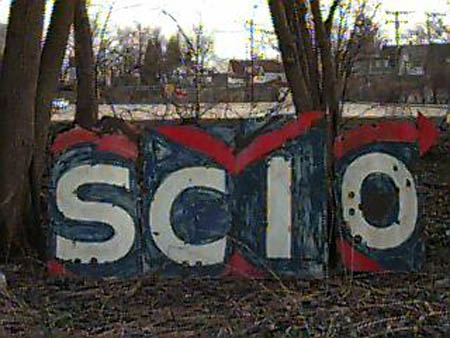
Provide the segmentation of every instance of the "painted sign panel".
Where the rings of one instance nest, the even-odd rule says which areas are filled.
[[[151,131],[146,135],[144,143],[144,173],[145,179],[144,190],[145,194],[143,217],[144,221],[145,259],[145,271],[157,271],[166,275],[177,275],[185,273],[219,275],[223,270],[224,264],[230,253],[227,236],[232,224],[230,205],[229,180],[224,169],[205,155],[191,150],[175,142],[155,131]],[[167,127],[167,130],[174,130],[182,135],[185,127]]]
[[[421,237],[422,224],[420,214],[422,210],[420,206],[421,199],[417,192],[418,181],[414,174],[414,166],[420,155],[424,154],[434,143],[438,135],[432,124],[422,116],[419,115],[417,127],[409,122],[386,122],[369,126],[367,125],[350,131],[340,136],[336,143],[336,189],[339,208],[340,226],[337,243],[342,265],[347,269],[360,271],[407,270],[417,270],[422,267],[424,260],[424,243]]]
[[[418,198],[416,190],[416,181],[413,176],[411,166],[418,157],[418,148],[412,143],[391,143],[387,142],[372,144],[361,148],[348,154],[338,162],[338,183],[340,214],[342,221],[341,236],[338,240],[338,247],[341,253],[344,265],[354,270],[404,270],[419,269],[423,262],[424,244],[420,237],[420,227],[418,221]],[[355,252],[357,257],[364,255],[364,259],[355,258]]]
[[[49,271],[55,273],[72,273],[91,276],[125,276],[156,272],[165,276],[194,275],[262,277],[269,271],[299,277],[321,277],[327,267],[329,237],[327,230],[326,132],[321,113],[306,113],[291,121],[278,120],[267,125],[262,121],[230,121],[189,125],[173,125],[163,124],[146,128],[140,135],[140,149],[123,134],[101,135],[78,128],[59,134],[53,144],[49,208],[51,237]],[[419,117],[417,126],[403,122],[361,127],[342,134],[336,142],[336,187],[340,225],[337,239],[337,247],[343,267],[354,270],[370,270],[419,269],[423,261],[423,243],[420,237],[420,200],[414,175],[414,162],[433,145],[437,135],[434,128],[426,119]]]
[[[51,171],[51,178],[49,195],[50,233],[51,256],[56,260],[64,261],[65,269],[71,272],[82,275],[101,276],[127,276],[137,274],[140,270],[140,233],[137,200],[139,194],[136,179],[135,161],[137,157],[137,147],[124,136],[116,135],[101,137],[82,129],[76,128],[57,137],[51,149],[54,159]],[[56,270],[58,265],[52,262],[51,267]]]
[[[321,276],[325,270],[328,253],[326,230],[326,192],[324,151],[325,143],[325,132],[317,129],[286,143],[284,147],[273,152],[262,161],[253,164],[235,178],[233,187],[234,197],[234,209],[238,226],[236,236],[240,242],[240,249],[253,264],[262,270],[270,269],[278,273],[288,275],[315,277]]]
[[[327,250],[323,226],[323,216],[325,208],[325,195],[323,149],[324,130],[310,130],[312,123],[320,118],[320,114],[310,113],[277,129],[267,131],[237,151],[232,147],[238,142],[229,135],[244,130],[249,135],[253,129],[250,122],[241,126],[204,127],[182,126],[162,126],[148,133],[145,140],[145,172],[146,207],[144,211],[146,228],[144,235],[147,250],[145,268],[149,271],[162,271],[167,275],[180,274],[184,270],[194,273],[215,275],[234,274],[249,276],[262,276],[268,267],[279,273],[286,273],[300,275],[322,274]],[[315,194],[295,188],[295,183],[313,176],[318,180]],[[302,261],[303,256],[314,256],[317,265],[312,270],[309,266],[311,260]],[[299,206],[300,194],[304,193],[305,203]],[[315,235],[304,241],[306,231]],[[304,153],[310,155],[309,160],[303,161]],[[311,207],[311,197],[315,198],[315,206]],[[303,228],[306,218],[309,226]]]

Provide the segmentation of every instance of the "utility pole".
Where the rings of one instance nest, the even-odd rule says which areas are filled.
[[[255,65],[255,23],[254,21],[255,11],[258,7],[258,5],[253,5],[253,8],[252,17],[249,21],[250,35],[250,50],[251,72],[251,98],[252,106],[254,103],[254,87]]]
[[[386,14],[394,16],[394,20],[387,20],[386,22],[387,24],[394,23],[395,25],[395,37],[397,52],[396,59],[398,67],[398,71],[397,74],[399,82],[400,90],[400,96],[400,100],[403,94],[403,87],[401,69],[401,63],[400,40],[400,24],[404,23],[408,23],[408,21],[406,20],[400,20],[400,16],[403,15],[407,15],[412,12],[408,11],[386,11]]]
[[[255,59],[254,54],[254,22],[253,18],[251,19],[250,20],[250,50],[251,70],[251,101],[253,104],[254,100],[254,68],[255,64],[254,63]]]
[[[404,23],[408,23],[408,21],[406,20],[400,20],[400,16],[403,15],[407,15],[413,12],[409,11],[386,11],[386,14],[394,16],[394,20],[387,20],[386,22],[387,24],[394,23],[395,25],[395,36],[396,46],[399,47],[400,45],[400,24]]]
[[[201,58],[202,47],[203,29],[203,25],[201,22],[197,28],[196,35],[195,58],[195,69],[194,67],[195,74],[195,78],[196,100],[196,118],[200,117],[200,99],[201,81],[201,77],[203,74],[203,64],[200,64]]]

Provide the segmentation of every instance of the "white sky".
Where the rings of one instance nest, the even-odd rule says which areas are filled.
[[[110,26],[133,26],[140,22],[143,26],[160,27],[165,35],[175,34],[177,30],[175,23],[161,12],[161,8],[172,14],[186,31],[190,31],[195,23],[203,22],[206,31],[215,37],[215,53],[221,58],[244,58],[249,56],[249,29],[245,22],[253,17],[256,24],[263,29],[271,29],[271,23],[267,0],[155,0],[93,0],[95,6],[91,12],[99,11],[103,8],[105,13],[110,4],[115,3]],[[409,24],[402,24],[402,30],[412,27],[415,23],[425,21],[425,12],[439,12],[447,14],[445,22],[450,24],[450,0],[382,0],[383,6],[382,13],[387,10],[415,11],[408,16]],[[10,0],[0,0],[0,22],[7,22]],[[388,25],[389,29],[387,33],[392,40],[394,40],[393,25]],[[263,34],[256,34],[256,45],[263,49],[259,38]]]

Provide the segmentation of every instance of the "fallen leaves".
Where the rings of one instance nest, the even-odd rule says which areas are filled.
[[[450,154],[437,146],[419,164],[419,183],[418,190],[426,205],[423,216],[424,231],[427,245],[427,257],[424,271],[407,273],[345,273],[322,280],[305,281],[275,278],[268,280],[210,279],[159,279],[155,276],[124,280],[112,279],[96,280],[48,278],[42,265],[26,261],[0,267],[7,277],[7,287],[0,290],[0,337],[219,337],[445,337],[450,335],[450,280],[448,276],[450,265],[450,186],[440,179],[440,173],[450,171],[450,167],[445,170],[446,161],[439,160]]]

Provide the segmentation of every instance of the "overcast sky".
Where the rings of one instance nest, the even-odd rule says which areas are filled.
[[[178,31],[175,23],[160,11],[163,9],[172,14],[186,31],[191,30],[194,24],[202,21],[206,30],[215,37],[215,53],[222,58],[246,58],[249,54],[249,28],[246,22],[253,17],[257,28],[271,30],[271,24],[270,15],[267,4],[267,0],[144,0],[93,0],[95,5],[90,12],[96,12],[103,9],[104,14],[110,5],[114,3],[114,9],[111,20],[111,26],[132,26],[138,23],[152,27],[161,27],[164,34],[169,35]],[[383,5],[382,12],[389,10],[415,11],[408,15],[409,24],[401,26],[403,30],[417,23],[425,20],[425,12],[438,12],[445,13],[449,12],[450,0],[382,0]],[[0,0],[0,22],[6,22],[7,20],[10,0]],[[261,40],[263,34],[255,34],[257,47],[267,53],[271,49],[263,47],[267,45],[267,41]],[[387,33],[393,41],[393,25]],[[450,12],[444,20],[449,24]],[[380,20],[385,21],[385,17]]]

